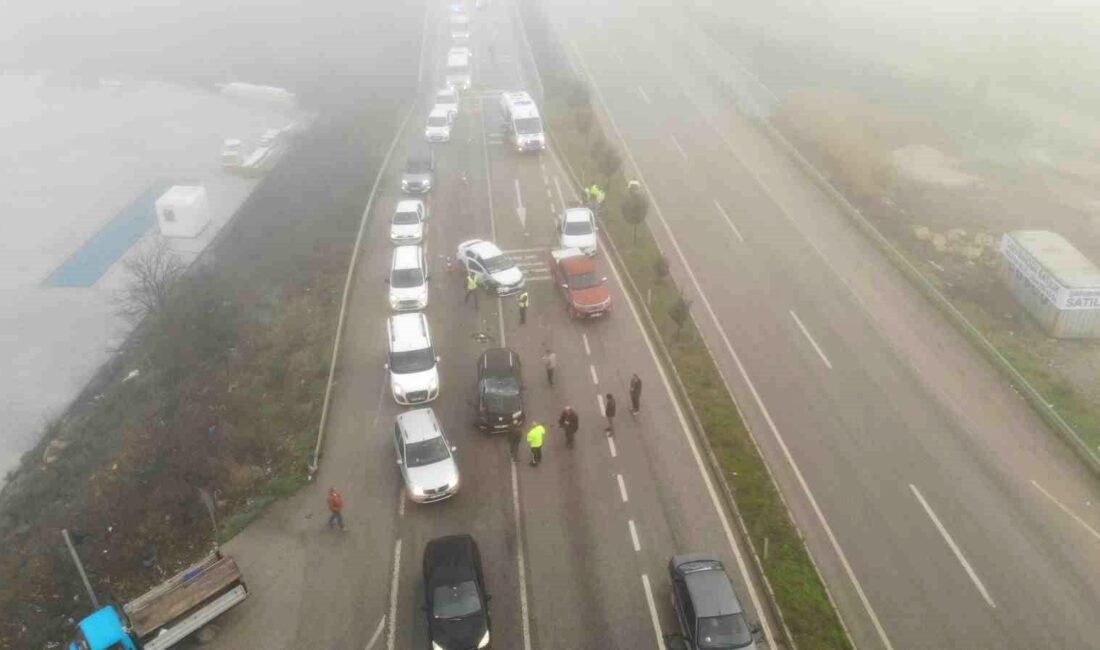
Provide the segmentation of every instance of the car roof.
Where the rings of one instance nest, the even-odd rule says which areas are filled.
[[[512,110],[512,118],[535,118],[539,117],[539,113],[537,107],[533,104],[527,104],[513,105]]]
[[[429,116],[445,117],[449,114],[448,110],[442,107],[434,106],[430,112]]]
[[[419,268],[421,259],[421,247],[416,245],[404,245],[393,248],[392,264],[392,268]]]
[[[493,243],[485,240],[471,240],[461,245],[483,259],[491,258],[503,254],[501,250]]]
[[[447,87],[437,90],[436,95],[437,97],[445,95],[457,97],[457,91],[451,87]]]
[[[592,217],[592,213],[590,209],[586,207],[574,207],[565,209],[564,218],[565,221],[591,221]]]
[[[390,330],[391,336],[390,347],[392,352],[403,352],[424,349],[430,345],[430,336],[426,316],[421,312],[413,312],[409,313],[390,315]]]
[[[429,541],[425,547],[423,563],[426,579],[430,582],[436,581],[441,582],[474,578],[476,574],[475,559],[478,553],[476,541],[468,534],[459,534],[434,539]],[[430,570],[433,575],[428,575]]]
[[[570,275],[596,271],[596,266],[595,261],[583,254],[567,257],[560,260],[560,265]]]
[[[400,200],[394,212],[414,212],[422,210],[423,206],[423,202],[416,199]]]
[[[512,106],[527,104],[534,104],[533,100],[527,91],[510,91],[502,94],[506,102]]]
[[[519,364],[518,355],[512,350],[508,348],[493,348],[485,351],[479,360],[479,368],[482,368],[488,374],[494,376],[507,376],[513,373],[517,368]]]
[[[732,584],[721,562],[715,558],[708,556],[683,556],[680,562],[674,561],[683,578],[698,617],[717,616],[740,613],[742,608],[733,589]]]
[[[439,438],[443,435],[434,412],[431,408],[423,408],[402,412],[395,418],[403,432],[406,442],[413,443]]]

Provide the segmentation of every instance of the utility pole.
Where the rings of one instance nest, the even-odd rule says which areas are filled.
[[[93,590],[80,559],[71,540],[68,529],[63,529],[62,533],[69,551],[93,605],[96,610],[100,609],[100,604]]]

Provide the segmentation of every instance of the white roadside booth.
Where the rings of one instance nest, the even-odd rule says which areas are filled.
[[[211,221],[210,209],[205,188],[201,186],[173,186],[158,198],[155,204],[155,209],[160,232],[165,237],[188,238],[196,238]]]
[[[1063,237],[1054,232],[1021,230],[1004,233],[1001,242],[1001,251],[1004,257],[1006,280],[1015,298],[1039,323],[1049,336],[1063,339],[1100,337],[1100,269]]]

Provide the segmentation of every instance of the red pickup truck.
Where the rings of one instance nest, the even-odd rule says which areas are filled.
[[[603,316],[609,312],[611,305],[611,298],[606,286],[607,278],[598,275],[595,261],[576,248],[551,250],[551,266],[556,284],[566,301],[571,318],[593,318]]]

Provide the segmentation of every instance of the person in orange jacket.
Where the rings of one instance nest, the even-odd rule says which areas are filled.
[[[333,486],[328,489],[327,503],[330,513],[329,526],[339,525],[341,530],[345,530],[344,522],[342,516],[342,509],[344,504],[344,500],[341,494]]]

